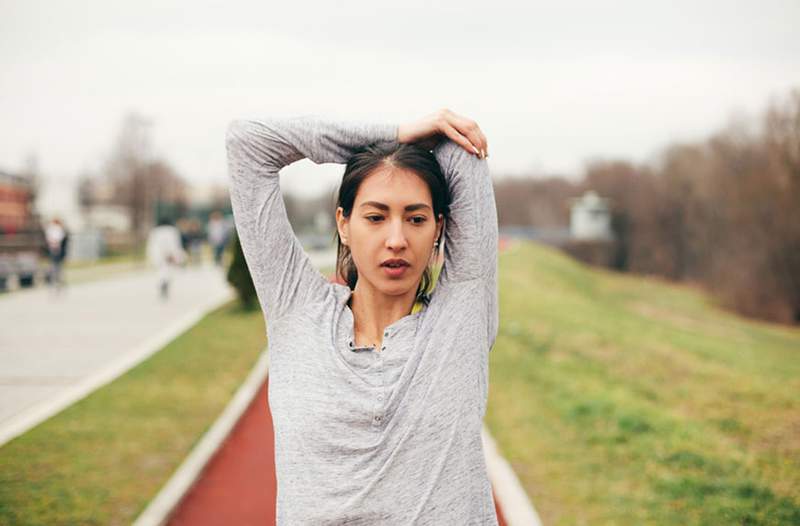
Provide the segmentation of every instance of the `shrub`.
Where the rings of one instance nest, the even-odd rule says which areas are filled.
[[[227,273],[227,280],[236,290],[242,308],[246,310],[253,310],[258,308],[257,296],[252,279],[237,234],[234,230],[231,241],[233,254],[231,263]]]

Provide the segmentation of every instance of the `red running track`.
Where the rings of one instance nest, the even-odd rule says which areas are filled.
[[[267,382],[265,382],[227,439],[208,465],[199,479],[170,518],[167,524],[199,526],[229,524],[240,526],[269,526],[275,524],[275,509],[276,485],[272,420],[267,406]],[[498,520],[501,526],[507,525],[497,507]]]

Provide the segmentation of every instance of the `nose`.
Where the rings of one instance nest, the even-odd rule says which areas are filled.
[[[402,219],[400,220],[395,220],[390,223],[389,231],[386,243],[386,247],[394,251],[408,247],[408,242],[404,233]]]

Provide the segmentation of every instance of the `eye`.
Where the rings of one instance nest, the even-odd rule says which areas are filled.
[[[369,215],[371,216],[366,216],[366,219],[370,222],[376,223],[381,220],[383,219],[383,217],[379,215]]]
[[[415,224],[421,224],[428,220],[425,216],[414,216],[410,218],[411,222]]]

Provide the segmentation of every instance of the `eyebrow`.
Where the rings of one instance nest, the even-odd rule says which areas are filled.
[[[374,201],[367,201],[369,202],[361,203],[360,207],[370,206],[376,208],[386,211],[389,211],[389,206],[383,203],[378,202]],[[406,211],[413,211],[426,208],[428,209],[432,208],[428,205],[423,203],[417,203],[408,205],[403,209]]]

